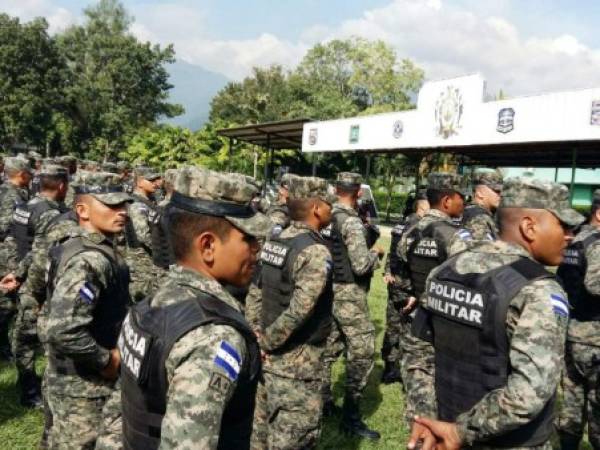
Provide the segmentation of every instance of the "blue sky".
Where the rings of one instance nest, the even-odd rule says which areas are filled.
[[[124,4],[137,19],[130,31],[139,38],[162,44],[173,43],[180,59],[224,75],[230,79],[242,79],[256,65],[280,64],[292,68],[315,43],[357,35],[369,39],[382,39],[395,49],[399,57],[411,59],[424,68],[428,79],[451,77],[479,71],[487,78],[492,91],[503,89],[513,95],[600,85],[600,36],[596,28],[600,20],[600,0],[282,0],[125,0]],[[0,10],[27,19],[37,15],[46,15],[54,32],[81,20],[81,11],[89,2],[70,0],[0,0]]]

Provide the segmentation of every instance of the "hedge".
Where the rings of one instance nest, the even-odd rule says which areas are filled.
[[[407,198],[407,194],[401,193],[393,193],[391,200],[390,213],[394,215],[398,215],[403,213]],[[374,199],[381,219],[385,219],[385,215],[387,202],[387,193],[383,192],[373,192]]]

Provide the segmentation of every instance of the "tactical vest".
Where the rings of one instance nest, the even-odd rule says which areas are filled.
[[[38,197],[25,204],[17,206],[13,214],[10,229],[11,236],[15,239],[17,247],[17,255],[19,259],[23,259],[31,249],[35,236],[35,227],[40,217],[46,212],[55,209],[61,212],[64,212],[52,204],[49,200]]]
[[[125,449],[153,450],[159,448],[162,422],[166,410],[167,393],[169,385],[165,368],[165,363],[174,344],[184,335],[194,329],[211,324],[232,326],[244,337],[249,356],[241,366],[233,396],[227,404],[221,422],[218,449],[248,449],[252,427],[255,393],[261,365],[260,351],[254,334],[248,325],[243,315],[222,301],[202,291],[197,297],[188,298],[175,304],[154,308],[150,306],[152,300],[146,299],[132,307],[124,321],[119,340],[119,348],[122,356],[121,373],[122,393],[123,443]],[[207,355],[207,364],[213,364],[213,355]],[[210,383],[224,382],[215,377]]]
[[[407,260],[409,268],[410,277],[413,287],[415,296],[419,299],[425,288],[426,279],[431,271],[447,259],[446,247],[447,243],[451,237],[457,230],[455,226],[445,221],[441,220],[432,223],[421,230],[414,226],[407,236],[408,242]]]
[[[589,246],[600,240],[600,231],[595,231],[586,238],[580,241],[573,242],[565,249],[563,261],[557,271],[557,275],[561,284],[568,295],[569,302],[572,308],[569,315],[580,322],[590,321],[600,321],[600,296],[596,296],[589,293],[585,286],[585,277],[587,270],[587,265],[586,252]]]
[[[170,240],[168,229],[168,214],[167,207],[163,207],[164,208],[151,209],[149,213],[149,217],[152,245],[152,254],[153,262],[156,266],[164,269],[168,269],[170,265],[175,264],[175,258]]]
[[[483,215],[489,216],[490,214],[489,212],[479,205],[475,204],[470,204],[465,207],[463,212],[461,224],[462,226],[466,226],[473,218]],[[492,239],[498,239],[497,233],[493,230],[490,230],[490,234]]]
[[[279,238],[266,242],[261,250],[260,263],[259,286],[262,290],[262,325],[264,330],[271,325],[289,306],[295,287],[295,283],[293,279],[293,267],[297,257],[304,249],[312,245],[319,244],[325,245],[322,239],[314,232],[300,234],[293,238],[284,239]],[[331,330],[333,297],[332,278],[328,273],[328,279],[325,287],[316,303],[313,313],[300,329],[296,330],[279,351],[284,351],[290,348],[307,343],[312,344],[320,344],[326,340]]]
[[[142,248],[150,255],[152,255],[152,249],[149,248],[140,241],[134,228],[132,220],[128,216],[126,223],[124,233],[127,244],[127,246],[134,249],[138,248]],[[149,211],[149,214],[156,211],[155,205],[148,199],[144,197],[137,194],[132,194],[131,196],[135,202],[139,202],[145,204]]]
[[[51,299],[55,286],[57,274],[66,263],[78,254],[88,251],[98,252],[108,259],[112,268],[106,291],[100,292],[94,309],[91,323],[87,326],[93,338],[100,346],[110,349],[115,348],[122,322],[126,314],[130,301],[128,288],[129,282],[129,268],[115,253],[114,249],[107,245],[95,244],[83,237],[72,237],[49,249],[49,266],[47,274],[47,308],[49,314],[52,308]],[[85,375],[95,374],[90,369],[67,357],[52,350],[49,356],[59,373]]]
[[[427,283],[425,307],[419,309],[413,325],[413,334],[432,343],[435,349],[435,385],[439,420],[454,422],[458,415],[469,410],[487,394],[506,385],[511,370],[509,353],[510,345],[506,331],[506,316],[511,300],[527,285],[536,280],[553,277],[542,265],[523,257],[515,262],[482,274],[474,273],[460,274],[454,269],[455,257],[445,263]],[[540,445],[548,440],[553,430],[554,397],[533,421],[513,431],[485,442],[486,447],[531,447]]]
[[[15,189],[19,194],[15,204],[13,206],[13,211],[18,207],[27,204],[27,199],[22,198],[19,192],[19,188],[16,187],[10,183],[6,183],[1,185],[0,186],[0,200],[2,200],[8,193],[11,189]],[[4,241],[10,232],[10,225],[4,232],[0,233],[0,242]]]
[[[348,253],[348,251],[341,232],[341,226],[350,215],[342,211],[338,211],[333,214],[332,220],[330,225],[320,232],[330,250],[333,260],[333,281],[336,283],[354,283],[368,287],[372,274],[370,273],[360,276],[354,274]]]

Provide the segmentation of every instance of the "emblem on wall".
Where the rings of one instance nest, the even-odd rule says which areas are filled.
[[[497,131],[504,134],[508,133],[514,130],[514,122],[515,112],[513,108],[503,108],[498,112],[498,116]]]
[[[396,140],[397,139],[401,138],[403,134],[403,122],[400,120],[398,120],[394,122],[393,127],[393,136]]]
[[[600,126],[600,100],[594,100],[593,102],[592,100],[591,113],[590,125]]]
[[[309,131],[309,144],[312,145],[316,145],[318,138],[318,129],[316,128],[311,128]]]
[[[458,133],[461,126],[461,120],[463,112],[463,106],[462,95],[459,89],[449,85],[440,95],[436,103],[435,113],[436,133],[439,137],[446,139]]]
[[[358,143],[359,139],[359,133],[360,129],[359,125],[352,125],[350,128],[349,143],[352,144]]]

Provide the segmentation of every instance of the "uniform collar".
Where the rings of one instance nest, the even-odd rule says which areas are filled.
[[[474,241],[470,249],[471,251],[479,253],[497,253],[501,254],[525,257],[533,260],[533,258],[525,248],[517,244],[500,240],[496,240],[494,241]]]
[[[358,213],[355,208],[353,208],[340,202],[336,202],[333,206],[333,209],[342,210],[347,213],[351,215],[355,215],[358,216]]]
[[[427,211],[424,217],[433,217],[439,219],[444,219],[451,222],[453,220],[452,219],[449,215],[442,211],[437,209],[432,208],[428,211]]]

